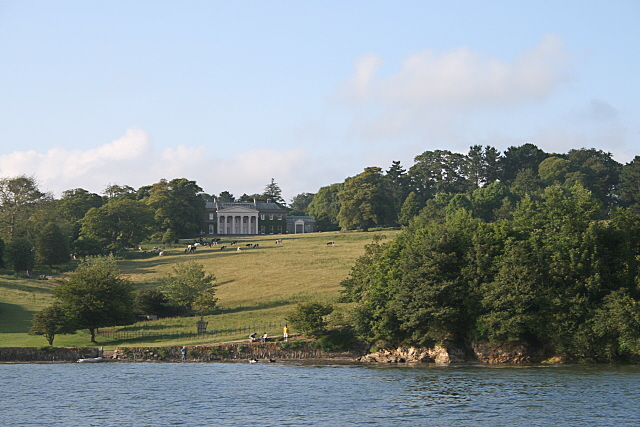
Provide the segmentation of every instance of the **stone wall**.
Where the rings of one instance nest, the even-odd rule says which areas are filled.
[[[272,360],[332,359],[348,359],[353,360],[363,354],[363,352],[325,352],[311,348],[307,342],[295,341],[288,345],[282,342],[264,343],[239,343],[216,345],[187,345],[187,361],[211,361]],[[181,361],[181,346],[172,346],[170,347],[116,347],[113,353],[112,359],[126,361]]]
[[[72,348],[64,347],[48,347],[0,347],[0,362],[75,362],[81,358],[91,358],[100,356],[100,349],[93,347]]]

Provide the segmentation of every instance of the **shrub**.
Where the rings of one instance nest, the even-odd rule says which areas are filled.
[[[328,335],[323,336],[310,343],[311,347],[317,349],[327,352],[346,350],[353,346],[354,338],[353,332],[348,329],[339,329],[330,331]]]
[[[326,324],[324,317],[332,313],[334,309],[331,304],[325,304],[318,302],[309,302],[307,303],[299,303],[296,307],[286,318],[287,321],[292,324],[293,327],[311,337],[319,337],[327,333]]]

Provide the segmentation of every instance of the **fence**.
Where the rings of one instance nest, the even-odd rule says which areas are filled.
[[[256,331],[258,339],[264,331],[282,330],[284,323],[280,322],[270,322],[265,324],[233,328],[211,330],[203,332],[188,331],[166,332],[137,331],[117,330],[99,330],[98,335],[102,337],[123,341],[170,340],[191,340],[213,338],[217,336],[248,335]]]

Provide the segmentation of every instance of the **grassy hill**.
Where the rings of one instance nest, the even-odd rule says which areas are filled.
[[[189,338],[188,344],[195,344],[246,338],[248,331],[280,335],[285,316],[298,302],[315,301],[329,302],[336,305],[335,318],[346,312],[347,308],[337,302],[341,280],[347,276],[353,263],[364,251],[364,246],[371,242],[374,234],[381,234],[391,239],[398,231],[387,230],[383,232],[347,233],[332,232],[275,236],[235,236],[223,239],[221,245],[227,245],[227,249],[200,247],[195,254],[184,254],[185,244],[165,249],[164,256],[137,252],[118,262],[123,273],[134,282],[136,289],[157,287],[160,283],[160,277],[172,271],[172,266],[181,261],[196,260],[203,265],[206,271],[217,275],[219,309],[217,314],[203,318],[208,322],[208,331],[219,331],[214,335],[208,335],[201,339]],[[27,335],[33,313],[49,305],[52,300],[51,290],[56,284],[51,280],[28,280],[16,278],[5,270],[0,276],[0,346],[42,346],[46,344],[45,338]],[[98,343],[108,348],[118,345],[164,345],[181,344],[186,339],[179,334],[195,332],[197,318],[188,317],[142,322],[127,327],[109,328],[112,332],[121,332],[113,337],[97,336]],[[54,346],[90,346],[88,333],[80,330],[77,334],[56,336]],[[252,249],[244,245],[258,243],[260,248]],[[157,244],[148,244],[142,249],[150,249]],[[236,240],[238,244],[230,247],[231,240]],[[282,244],[276,244],[276,238],[282,238]],[[332,240],[336,245],[327,245]]]

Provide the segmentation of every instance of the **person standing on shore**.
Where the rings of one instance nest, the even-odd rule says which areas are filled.
[[[181,350],[182,357],[182,361],[186,361],[187,350],[186,346],[183,346]]]
[[[285,342],[289,341],[288,340],[289,334],[289,329],[287,324],[285,324],[283,331],[283,337]]]

